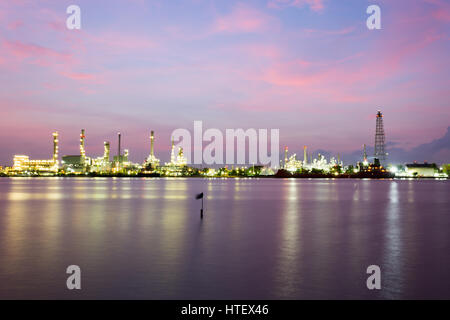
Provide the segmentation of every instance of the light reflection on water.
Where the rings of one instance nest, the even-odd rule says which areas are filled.
[[[367,180],[195,179],[23,178],[0,178],[0,298],[131,298],[154,299],[241,299],[360,298],[364,299],[397,298],[450,298],[450,241],[449,190],[447,181],[371,181]],[[73,263],[82,268],[82,291],[76,293],[65,289],[65,268]],[[381,265],[383,290],[375,292],[366,289],[366,267],[372,264]],[[201,221],[199,213],[201,202],[194,199],[195,193],[205,192],[205,218]]]

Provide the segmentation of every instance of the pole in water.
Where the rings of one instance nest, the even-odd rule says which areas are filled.
[[[202,207],[200,212],[201,214],[200,216],[202,220],[203,218],[203,192],[201,193],[196,195],[196,199],[199,200],[197,199],[202,199]]]

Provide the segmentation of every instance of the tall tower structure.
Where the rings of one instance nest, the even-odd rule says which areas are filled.
[[[171,156],[171,162],[172,164],[176,162],[175,149],[174,143],[174,139],[172,138]]]
[[[81,130],[80,139],[80,146],[81,164],[84,165],[85,163],[86,158],[85,145],[85,129],[83,129]]]
[[[154,169],[159,166],[160,160],[154,156],[154,143],[155,139],[154,135],[154,131],[151,131],[150,139],[151,143],[150,154],[147,159],[145,164],[146,166],[150,166]],[[173,147],[173,140],[172,142],[172,149]],[[173,153],[173,150],[172,151]]]
[[[176,162],[178,166],[185,166],[187,163],[187,161],[185,157],[184,158],[183,148],[180,147],[179,150]]]
[[[288,160],[288,148],[286,145],[285,149],[284,160],[284,169],[286,169],[286,167]]]
[[[53,135],[53,161],[56,166],[58,163],[58,156],[59,152],[58,141],[59,143],[58,136],[58,132],[54,132]]]
[[[150,155],[152,157],[154,157],[154,132],[152,129],[150,137],[151,142],[151,146]]]
[[[58,161],[59,155],[59,145],[58,147],[59,140],[58,136],[59,138],[58,132],[53,132],[53,159],[52,157],[53,163],[53,167],[55,171],[57,171],[59,167],[59,159]]]
[[[363,147],[363,161],[365,164],[368,163],[368,159],[366,149],[366,144],[364,144]]]
[[[120,159],[121,153],[121,134],[122,133],[118,132],[118,154],[117,152],[118,159]]]
[[[104,152],[103,161],[106,163],[108,163],[110,159],[110,143],[107,141],[105,141],[104,144]]]
[[[382,161],[386,160],[385,143],[385,135],[383,123],[383,115],[380,110],[377,112],[376,121],[376,125],[375,144],[375,148],[374,157]]]
[[[304,154],[303,156],[304,160],[303,161],[305,166],[308,162],[307,151],[307,146],[304,146]]]

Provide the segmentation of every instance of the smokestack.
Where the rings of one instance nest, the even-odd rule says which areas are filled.
[[[151,131],[151,137],[150,135],[151,143],[151,151],[150,153],[153,159],[154,153],[154,131]]]
[[[80,140],[80,152],[82,164],[84,164],[85,160],[86,153],[85,152],[85,129],[81,129]]]
[[[363,161],[366,162],[367,162],[367,155],[366,148],[366,144],[364,144],[363,147]]]
[[[284,168],[286,168],[286,166],[288,159],[288,148],[286,145],[285,150],[284,164]]]
[[[118,158],[120,162],[121,150],[121,134],[119,131],[118,136]]]
[[[59,142],[58,137],[58,132],[54,132],[53,135],[53,161],[56,166],[58,162],[58,143]]]
[[[307,154],[307,146],[304,146],[304,164],[307,164],[308,163]]]

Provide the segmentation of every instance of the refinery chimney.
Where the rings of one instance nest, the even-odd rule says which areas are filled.
[[[80,139],[80,148],[81,162],[83,166],[85,163],[86,154],[85,149],[85,129],[83,129],[81,130]]]
[[[59,140],[58,139],[58,132],[54,132],[53,135],[53,162],[55,166],[58,166],[58,156],[59,152],[58,147],[59,149],[58,144]]]
[[[308,162],[307,155],[307,146],[304,146],[304,164],[305,166]]]
[[[121,151],[121,134],[119,131],[118,136],[118,158],[120,161]]]
[[[366,144],[364,144],[363,147],[363,162],[366,163],[368,162],[368,159],[366,149]]]
[[[284,162],[284,169],[286,169],[286,167],[288,160],[288,148],[286,145],[285,149]]]
[[[152,129],[150,138],[151,140],[151,150],[150,154],[153,159],[154,155],[154,132]]]

